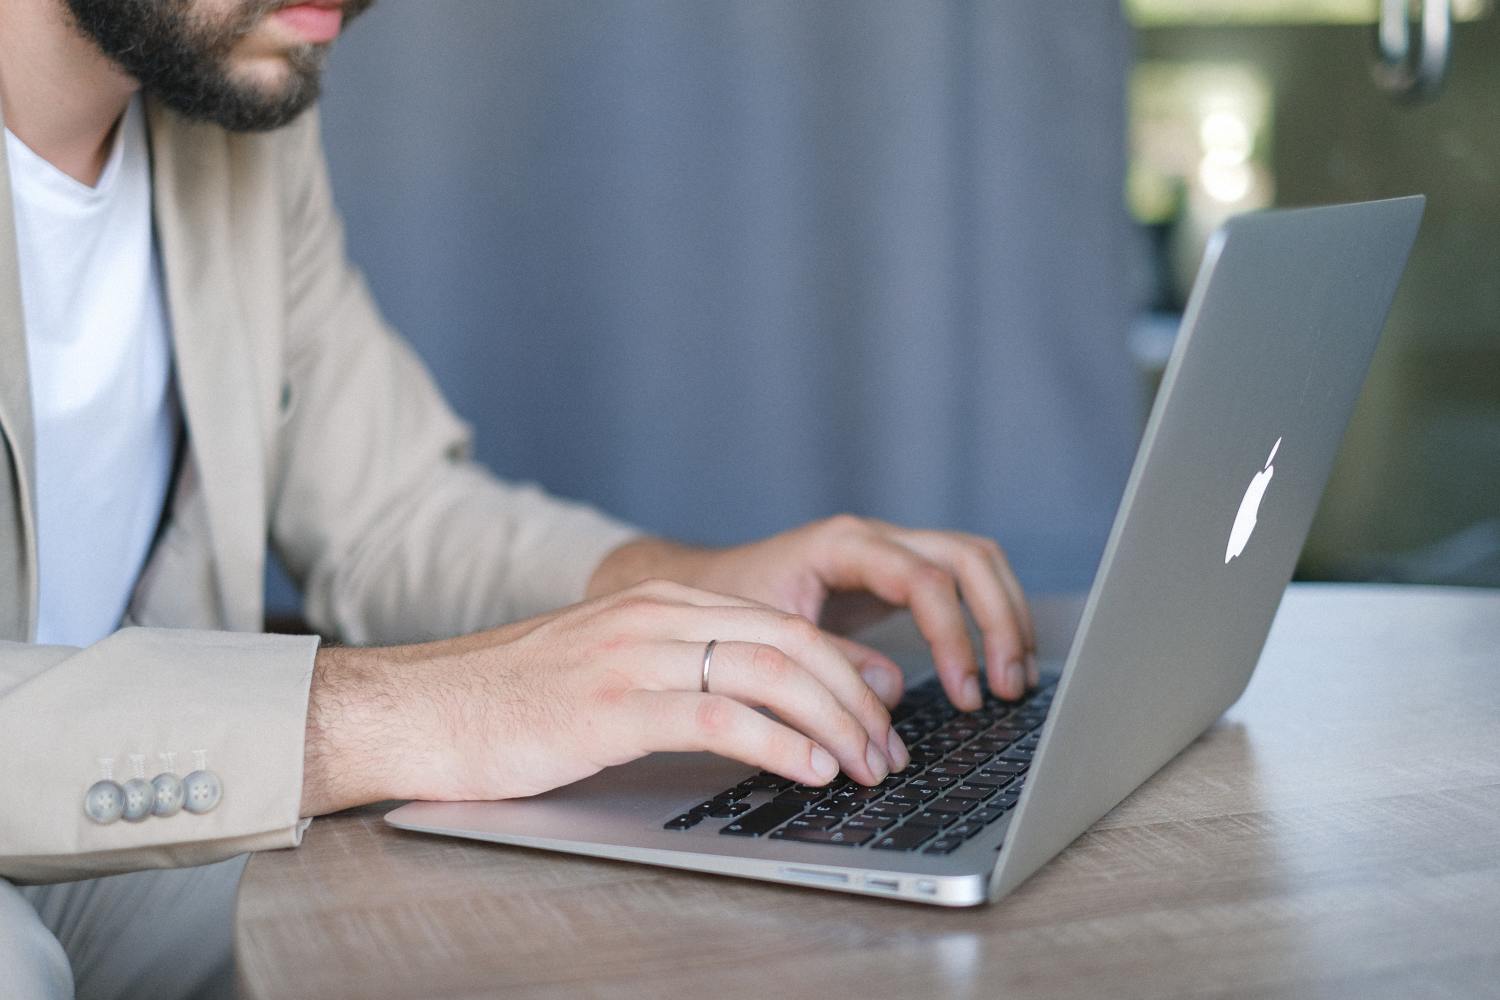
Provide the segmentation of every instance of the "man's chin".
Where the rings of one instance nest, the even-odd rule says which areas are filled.
[[[187,118],[216,124],[231,132],[254,132],[274,130],[292,122],[316,101],[319,91],[317,78],[294,78],[279,87],[269,87],[259,84],[229,86],[221,93],[206,100],[200,95],[194,100],[184,100],[180,94],[147,90],[173,110]]]
[[[282,51],[230,55],[221,65],[215,85],[191,100],[173,99],[175,95],[163,92],[158,95],[170,106],[189,117],[214,122],[232,131],[265,131],[288,124],[314,103],[319,95],[323,52],[310,45],[299,45]]]
[[[225,72],[225,81],[232,90],[244,96],[246,100],[272,106],[279,104],[307,85],[306,74],[298,72],[289,53],[261,55],[234,60]]]

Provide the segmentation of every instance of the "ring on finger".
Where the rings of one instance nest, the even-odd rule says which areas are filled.
[[[701,692],[705,694],[709,692],[710,671],[713,655],[719,640],[710,640],[706,645],[703,656],[701,678]]]

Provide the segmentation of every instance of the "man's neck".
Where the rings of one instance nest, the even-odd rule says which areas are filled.
[[[112,62],[73,26],[62,0],[3,0],[0,4],[0,103],[6,127],[33,151],[87,186],[97,183],[108,158],[113,129],[139,85]]]

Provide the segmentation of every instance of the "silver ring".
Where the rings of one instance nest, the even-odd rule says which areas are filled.
[[[704,653],[702,665],[701,692],[705,694],[709,692],[709,682],[710,668],[713,655],[718,640],[712,640],[707,643]]]

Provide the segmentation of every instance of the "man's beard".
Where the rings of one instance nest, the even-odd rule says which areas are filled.
[[[318,98],[320,75],[328,45],[303,44],[285,53],[290,72],[274,87],[232,79],[229,54],[236,42],[254,28],[264,16],[286,5],[288,0],[241,0],[240,8],[222,20],[208,21],[194,12],[195,0],[64,0],[78,28],[148,92],[179,113],[194,119],[214,122],[229,130],[242,131],[275,129],[291,121]],[[349,0],[344,7],[345,24],[375,0]]]

